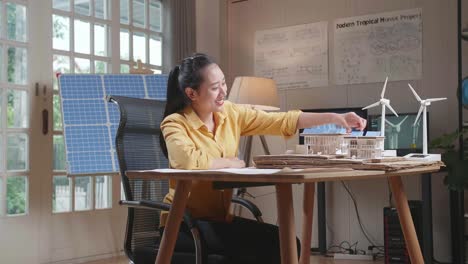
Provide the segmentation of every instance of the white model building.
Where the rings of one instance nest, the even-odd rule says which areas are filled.
[[[307,154],[328,155],[343,154],[344,148],[344,134],[309,134],[303,133],[300,135],[304,137],[304,144],[307,150]]]
[[[379,137],[354,136],[345,136],[344,141],[347,149],[346,156],[349,158],[364,159],[368,159],[379,158],[383,156],[384,148],[384,137],[379,136]]]
[[[311,134],[303,133],[299,136],[304,136],[304,146],[301,151],[296,154],[317,155],[344,155],[348,158],[361,159],[365,159],[378,158],[383,156],[384,146],[384,137],[379,136],[377,137],[355,136],[351,136],[344,134]]]

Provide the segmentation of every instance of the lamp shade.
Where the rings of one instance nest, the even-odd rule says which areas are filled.
[[[244,104],[251,105],[253,108],[263,110],[279,110],[279,101],[276,84],[274,80],[265,78],[255,77],[250,77],[242,76],[240,77],[236,77],[230,91],[228,98],[230,101],[239,104]]]

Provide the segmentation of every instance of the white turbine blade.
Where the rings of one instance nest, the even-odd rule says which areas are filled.
[[[423,110],[424,106],[422,105],[421,105],[418,112],[417,116],[413,125],[413,126],[417,126],[416,125],[421,114]]]
[[[419,103],[421,100],[421,99],[412,86],[408,83],[408,85],[411,90],[415,96]]]
[[[361,109],[364,110],[368,109],[374,107],[375,107],[379,105],[380,105],[380,101],[375,103],[374,103],[363,108]]]
[[[409,116],[407,116],[409,115],[405,116],[405,117],[399,124],[398,122],[398,126],[399,126],[404,123]]]
[[[388,79],[388,76],[387,76],[385,81],[381,95],[381,98],[384,98],[385,93]]]
[[[426,99],[426,101],[433,102],[447,100],[447,98],[429,98],[431,99]]]
[[[394,113],[394,115],[398,117],[398,115],[395,110],[391,107],[391,105],[386,103],[385,105]]]

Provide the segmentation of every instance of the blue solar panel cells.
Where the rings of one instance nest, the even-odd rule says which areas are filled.
[[[67,152],[67,169],[70,174],[89,174],[106,172],[107,173],[115,171],[113,163],[112,157],[109,152]]]
[[[149,98],[156,99],[165,100],[166,98],[167,84],[167,75],[147,75],[149,76],[145,76],[146,84]]]
[[[118,123],[117,125],[111,125],[110,129],[111,133],[111,140],[113,148],[114,150],[115,148],[115,140],[117,132],[118,127]]]
[[[82,75],[62,74],[59,78],[63,117],[67,164],[67,170],[69,174],[78,175],[78,174],[111,173],[119,171],[117,157],[115,149],[115,138],[120,118],[120,114],[117,104],[108,103],[106,98],[108,95],[125,96],[139,98],[166,99],[167,75]]]
[[[120,112],[117,104],[113,103],[107,103],[107,106],[109,114],[109,120],[111,124],[118,124],[120,119]]]
[[[97,99],[104,98],[104,94],[101,77],[98,75],[68,75],[64,74],[59,77],[61,87],[66,87],[66,89],[61,89],[61,95],[62,99]]]
[[[103,75],[104,84],[106,95],[115,95],[131,97],[138,98],[146,98],[146,94],[142,75]]]
[[[108,126],[99,125],[97,126],[70,126],[65,128],[67,149],[68,152],[106,152],[109,154],[111,150],[111,143],[109,135],[110,131]]]
[[[65,126],[70,125],[83,125],[90,124],[88,125],[105,124],[108,122],[106,112],[106,102],[102,99],[91,99],[87,100],[62,100],[63,114],[63,121]]]

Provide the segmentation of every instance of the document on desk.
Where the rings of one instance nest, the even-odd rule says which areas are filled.
[[[260,174],[258,175],[265,174],[273,174],[282,172],[283,173],[300,172],[304,170],[302,169],[260,169],[252,167],[248,167],[250,168],[231,168],[211,170],[192,170],[170,169],[156,169],[151,171],[162,173],[211,173],[209,172],[217,173],[224,172],[222,173],[235,174],[244,174],[249,175]]]

